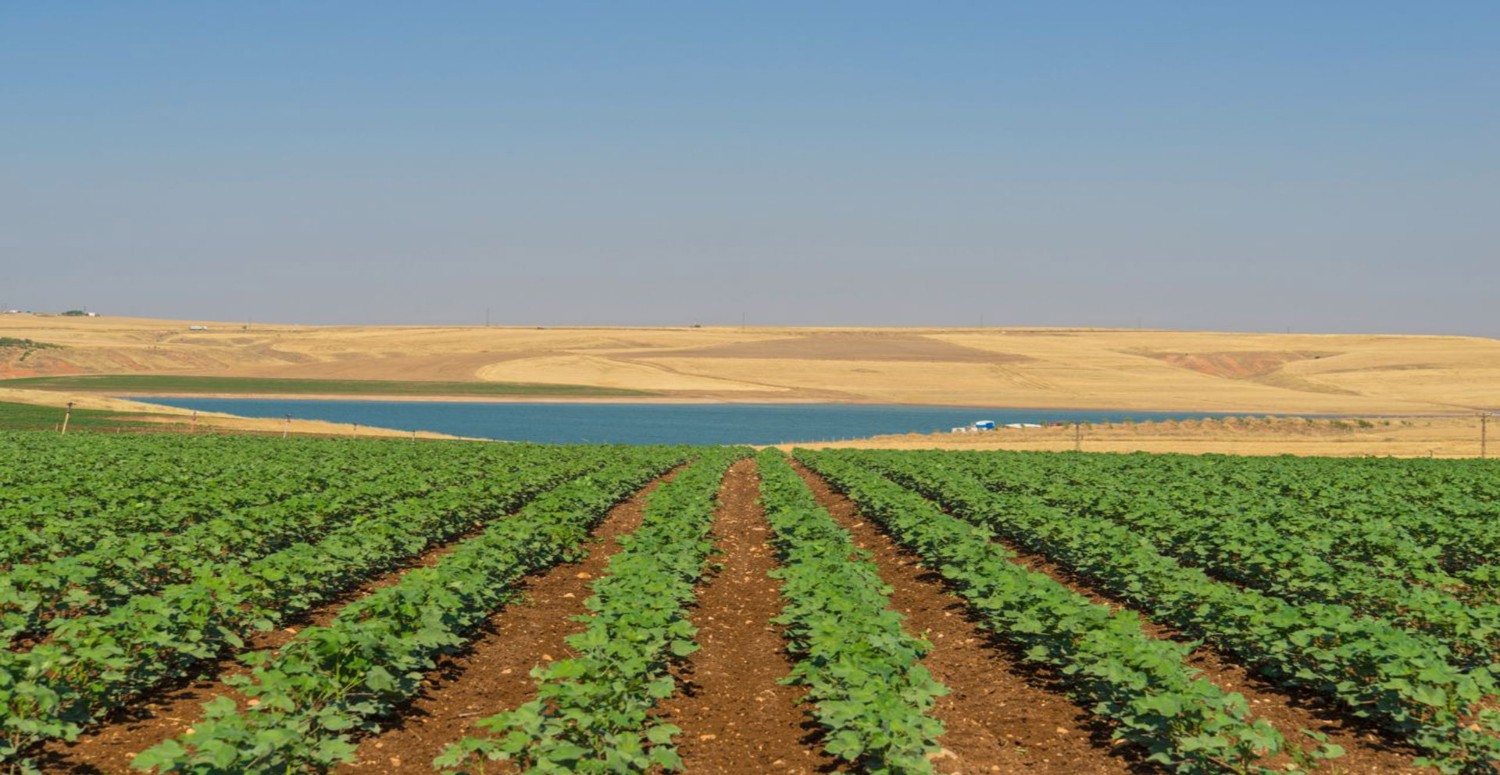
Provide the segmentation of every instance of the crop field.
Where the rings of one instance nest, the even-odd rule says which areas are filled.
[[[1289,458],[1000,452],[573,446],[225,436],[154,436],[12,432],[0,434],[0,628],[7,643],[0,672],[3,771],[98,773],[676,772],[703,773],[1495,773],[1500,748],[1500,470],[1491,461]]]

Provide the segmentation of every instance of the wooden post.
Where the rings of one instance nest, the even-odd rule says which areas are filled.
[[[352,427],[351,438],[357,438],[358,434],[358,427],[359,427],[357,423],[351,425]]]
[[[283,433],[283,439],[288,438],[291,425],[291,415],[287,414],[285,417],[285,425]]]
[[[198,412],[195,410],[192,414],[190,424],[190,433],[196,433],[196,428],[198,416]]]
[[[69,401],[66,406],[64,419],[60,431],[62,435],[66,434],[70,420],[71,412],[75,402]]]
[[[1480,458],[1485,460],[1487,456],[1487,422],[1492,413],[1488,412],[1479,412],[1481,428],[1481,441]]]
[[[1076,452],[1081,451],[1081,423],[1075,422],[1074,425],[1074,438],[1075,444],[1074,451]]]

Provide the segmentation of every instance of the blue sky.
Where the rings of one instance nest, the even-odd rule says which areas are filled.
[[[1147,326],[1206,329],[1500,334],[1500,4],[1494,3],[496,3],[138,3],[0,4],[0,304],[41,309],[87,307],[114,314],[341,323],[479,323],[568,324],[822,324]]]

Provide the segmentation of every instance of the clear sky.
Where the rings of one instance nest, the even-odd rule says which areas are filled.
[[[1500,335],[1500,2],[764,2],[751,3],[0,2],[0,304],[48,311],[83,306],[108,314],[318,323],[483,323],[567,324],[753,324],[1070,325]]]

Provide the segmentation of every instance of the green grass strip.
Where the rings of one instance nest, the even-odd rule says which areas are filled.
[[[69,432],[120,432],[163,431],[171,429],[172,425],[148,420],[142,418],[165,416],[146,413],[135,413],[75,408],[71,410],[68,425]],[[65,412],[64,408],[9,402],[0,402],[0,431],[59,431],[63,422]],[[178,418],[185,425],[188,418],[183,418]],[[0,381],[1,387],[11,381]]]

